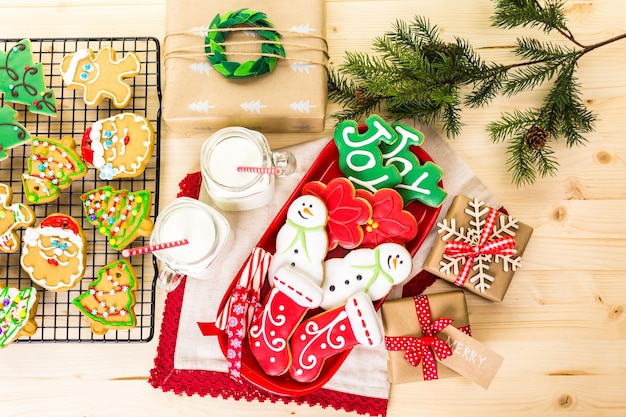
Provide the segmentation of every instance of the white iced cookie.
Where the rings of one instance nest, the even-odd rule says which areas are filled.
[[[273,278],[277,270],[282,266],[292,267],[307,275],[309,279],[320,286],[324,276],[323,262],[326,256],[328,248],[328,238],[326,230],[326,226],[328,219],[328,212],[324,203],[320,198],[310,195],[303,195],[294,200],[288,209],[286,222],[280,229],[276,238],[276,250],[268,272],[268,277]]]
[[[353,250],[344,257],[329,259],[324,264],[324,280],[322,286],[324,297],[320,306],[326,310],[345,304],[346,300],[351,296],[359,292],[364,292],[374,301],[381,299],[388,294],[391,288],[407,279],[411,273],[412,265],[411,255],[404,246],[394,243],[383,243],[372,249],[359,249]]]

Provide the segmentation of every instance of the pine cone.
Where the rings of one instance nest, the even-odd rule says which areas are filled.
[[[528,129],[525,135],[526,144],[530,148],[534,150],[539,150],[543,149],[547,142],[550,133],[543,128],[534,125]]]
[[[356,91],[355,92],[355,96],[356,100],[363,104],[366,104],[371,101],[371,98],[366,95],[366,91],[364,87],[357,87]]]

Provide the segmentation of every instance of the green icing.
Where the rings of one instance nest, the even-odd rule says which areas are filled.
[[[17,113],[15,110],[10,107],[5,105],[0,110],[0,161],[8,157],[7,150],[26,143],[31,140],[31,135],[25,127],[15,120]]]
[[[27,105],[30,112],[51,116],[56,116],[57,108],[54,92],[46,87],[41,63],[35,63],[30,41],[26,39],[19,42],[6,51],[0,51],[0,92],[4,94],[5,101]]]

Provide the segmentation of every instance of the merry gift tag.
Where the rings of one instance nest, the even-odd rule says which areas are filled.
[[[502,363],[504,358],[489,348],[470,336],[451,326],[447,326],[438,335],[439,338],[443,339],[452,351],[452,355],[440,361],[444,365],[458,373],[468,378],[485,389],[487,389]]]

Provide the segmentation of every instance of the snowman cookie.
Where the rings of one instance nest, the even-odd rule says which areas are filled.
[[[83,278],[85,271],[85,259],[86,243],[82,228],[76,220],[68,215],[56,213],[50,215],[41,221],[40,226],[27,228],[23,236],[23,244],[21,256],[21,266],[35,283],[51,291],[66,291],[72,288]]]
[[[67,87],[71,89],[82,89],[84,93],[84,102],[90,106],[97,106],[106,98],[111,100],[113,105],[117,108],[124,108],[130,103],[132,96],[132,89],[126,79],[139,75],[141,65],[138,56],[133,52],[129,52],[121,59],[117,59],[116,51],[109,46],[101,49],[95,53],[89,49],[82,49],[64,56],[60,66],[60,72]]]
[[[37,324],[34,318],[35,316],[39,299],[39,295],[34,287],[30,287],[24,290],[10,287],[5,287],[0,290],[0,348],[6,347],[16,339],[22,336],[32,336],[37,329]]]
[[[410,275],[412,267],[412,259],[410,254],[403,245],[392,243],[383,243],[372,249],[367,248],[351,250],[345,257],[329,259],[324,262],[324,280],[322,286],[324,297],[320,307],[326,310],[345,304],[349,297],[359,292],[364,292],[370,297],[372,301],[376,301],[386,296],[394,285],[399,284],[407,279]]]
[[[95,122],[85,132],[82,139],[81,151],[83,159],[89,164],[100,170],[99,177],[104,180],[110,180],[120,178],[136,177],[142,174],[147,164],[151,159],[155,142],[155,131],[149,120],[142,116],[132,113],[123,113]]]
[[[304,195],[295,199],[288,208],[286,223],[279,230],[276,239],[276,250],[268,272],[268,278],[273,279],[277,270],[282,266],[294,268],[308,276],[315,284],[320,285],[323,279],[323,261],[326,256],[328,248],[328,238],[326,230],[326,226],[328,219],[328,211],[323,201],[318,197],[311,195]]]
[[[31,226],[35,220],[35,214],[31,208],[23,204],[17,203],[11,205],[12,195],[12,189],[6,184],[0,183],[0,251],[8,253],[16,252],[19,247],[19,238],[15,231],[19,228]]]

